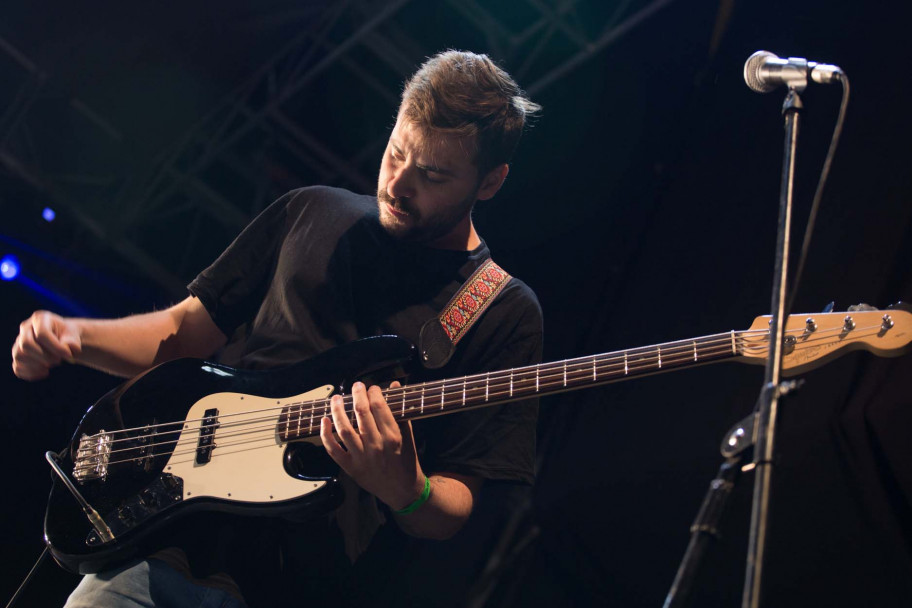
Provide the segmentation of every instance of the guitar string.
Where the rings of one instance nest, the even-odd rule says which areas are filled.
[[[229,423],[221,427],[243,427],[240,431],[219,434],[220,441],[227,438],[254,432],[267,431],[270,436],[274,436],[277,428],[284,426],[297,426],[293,423],[279,422],[273,416]],[[179,443],[179,438],[120,449],[110,450],[108,454],[123,453],[148,448]],[[563,386],[563,373],[548,375],[540,378],[539,390]],[[497,400],[501,397],[510,395],[509,382],[505,381],[491,384],[495,390],[488,390],[489,399]],[[568,382],[591,376],[591,366],[587,365],[567,374]],[[412,413],[419,408],[420,399],[411,399],[406,396],[406,412]],[[193,443],[192,451],[197,452],[196,436],[204,427],[194,429],[184,440]],[[642,365],[629,367],[630,371],[636,372],[655,368],[655,363],[645,361]],[[309,429],[312,434],[319,427],[319,423],[312,426],[309,423],[301,426]],[[135,460],[144,457],[139,456],[123,461],[113,461],[108,464],[113,464]],[[175,429],[166,432],[161,435],[175,434],[179,433],[184,429]],[[268,421],[267,425],[254,428],[248,425]],[[606,371],[603,375],[602,383],[608,382],[611,378]],[[328,409],[328,400],[323,400],[324,407],[318,408],[321,412]],[[669,361],[673,363],[691,359],[687,357]],[[346,414],[350,417],[352,410],[346,408]],[[119,442],[127,441],[132,438],[115,440]],[[615,373],[612,377],[616,378],[623,377]],[[432,412],[433,408],[427,407],[428,412]],[[258,410],[257,413],[271,410]],[[86,465],[88,469],[95,465]],[[451,402],[456,404],[462,400]],[[84,457],[90,460],[92,456]],[[522,396],[531,396],[536,393],[531,394]],[[270,408],[274,411],[279,408]],[[400,399],[396,404],[402,403]],[[345,404],[350,405],[350,401]]]
[[[231,447],[237,447],[256,442],[262,442],[265,438],[271,442],[268,446],[260,446],[260,449],[268,447],[275,447],[274,441],[276,425],[273,419],[269,425],[252,429],[248,429],[242,432],[235,432],[219,437],[219,444],[211,447],[220,449],[221,454],[215,454],[211,458],[224,454],[224,450]],[[167,456],[176,457],[192,455],[198,453],[198,447],[194,447],[192,438],[185,440],[190,444],[185,451],[176,451]],[[226,438],[237,438],[244,435],[248,435],[258,433],[264,435],[255,439],[249,439],[227,443]],[[141,460],[145,457],[133,457],[125,460],[107,462],[108,466]],[[91,463],[82,467],[75,467],[79,469],[89,470],[94,467]],[[502,391],[494,394],[495,398],[510,393]],[[552,383],[545,388],[561,385],[558,383]],[[178,442],[170,441],[157,444],[162,445]],[[608,383],[605,379],[601,384]],[[123,452],[129,450],[117,450]]]
[[[599,365],[611,358],[621,358],[621,354],[628,357],[641,353],[648,355],[665,345],[665,353],[674,353],[676,348],[689,353],[694,342],[702,341],[705,356],[707,347],[716,343],[728,345],[731,340],[731,331],[701,338],[671,342],[665,344],[600,354],[561,361],[523,367],[513,369],[514,374],[538,369],[546,371],[554,367],[563,368],[565,362],[568,369],[573,365],[591,365],[594,358]],[[399,389],[387,389],[392,391],[401,390],[407,391],[421,386],[432,392],[440,385],[473,378],[478,379],[470,381],[473,385],[477,383],[487,384],[489,374],[482,373],[458,378],[452,378],[403,387]],[[177,427],[187,423],[204,421],[206,417],[198,419],[191,419],[112,431],[106,434],[111,435],[171,426]],[[735,334],[738,340],[755,335],[766,335],[768,330],[747,330]],[[243,413],[223,415],[222,419],[234,416],[239,416],[256,411],[272,411],[277,408],[266,408],[259,410],[249,410]],[[324,399],[307,402],[288,403],[284,406],[293,406],[311,403],[324,403]],[[490,374],[508,374],[511,370],[501,370]],[[389,393],[397,398],[401,393]],[[673,348],[667,345],[678,345]],[[836,330],[822,330],[826,332]],[[791,333],[797,333],[796,329]]]
[[[259,441],[270,440],[270,445],[262,448],[275,446],[274,440],[277,426],[281,426],[274,417],[254,420],[248,422],[269,422],[263,426],[246,428],[242,430],[219,434],[219,443],[211,445],[213,450],[239,446]],[[176,450],[170,454],[161,454],[139,455],[121,460],[110,461],[105,465],[110,466],[144,460],[146,458],[166,455],[170,457],[190,456],[197,454],[199,449],[197,436],[199,429],[193,429],[193,432],[181,438],[109,451],[109,454],[121,454],[142,449],[178,444],[182,441],[187,444],[184,451]],[[501,383],[500,388],[505,390],[493,391],[489,393],[490,398],[495,400],[502,396],[510,396],[507,383]],[[91,462],[92,456],[83,457],[88,463],[74,466],[74,471],[87,471],[95,468],[96,464]],[[234,439],[251,434],[259,434],[260,438],[248,439],[227,443],[226,439]],[[561,373],[559,381],[546,382],[543,388],[561,387],[563,383]],[[590,370],[582,370],[575,375],[581,379],[590,375]],[[652,369],[655,365],[643,365],[640,369]],[[419,408],[416,406],[406,410],[410,413]],[[314,425],[310,433],[319,428],[319,425]],[[180,430],[172,430],[170,434],[178,433]],[[216,457],[220,454],[212,454],[211,459]],[[607,383],[609,379],[605,379],[601,383]],[[568,373],[568,380],[572,377]],[[352,413],[347,410],[347,414]]]
[[[433,392],[448,385],[461,387],[465,384],[466,390],[476,390],[489,384],[493,380],[508,382],[510,373],[515,377],[533,373],[537,370],[546,373],[558,369],[562,374],[565,364],[568,372],[579,370],[583,371],[590,370],[593,363],[604,368],[607,362],[615,360],[620,366],[626,356],[628,362],[637,362],[636,355],[630,355],[636,350],[653,357],[656,351],[648,347],[626,351],[617,351],[563,361],[546,363],[487,373],[483,373],[405,386],[395,389],[388,389],[384,392],[390,402],[401,403],[402,393],[418,392],[423,388],[425,392]],[[314,412],[326,408],[327,398],[316,400],[286,403],[278,407],[270,407],[219,416],[220,422],[228,418],[246,416],[252,413],[273,412],[279,409],[312,406]],[[185,423],[205,422],[206,417],[195,419],[189,419],[105,432],[107,437],[139,431],[147,432],[156,429],[175,428],[161,432],[178,432]],[[708,337],[714,340],[703,340],[701,351],[704,358],[730,352],[731,332]],[[669,343],[680,346],[663,348],[663,362],[673,362],[669,357],[679,353],[688,354],[680,361],[689,360],[696,339]],[[112,439],[111,443],[133,440],[134,436],[121,439]],[[351,404],[351,394],[343,395],[346,405]],[[102,435],[102,432],[86,437],[92,439]],[[765,334],[765,330],[755,330],[750,333]],[[736,333],[736,340],[740,342],[744,338]],[[722,346],[717,351],[711,348],[717,345]],[[245,425],[251,421],[244,421]],[[603,369],[597,371],[604,373]]]
[[[257,449],[275,448],[274,440],[276,429],[276,425],[274,417],[268,425],[231,433],[220,436],[218,445],[213,445],[212,450],[218,448],[221,452],[212,455],[211,459],[225,454],[225,450],[268,440],[270,444],[261,446]],[[170,458],[192,456],[198,453],[198,449],[192,436],[185,438],[186,449],[182,451],[176,450],[166,456]],[[108,466],[133,462],[143,459],[145,457],[134,457],[126,459],[107,462]],[[224,441],[229,438],[238,440],[242,435],[259,434],[259,438],[243,439],[231,442]],[[546,385],[546,388],[561,386],[563,382],[553,382]],[[493,394],[495,398],[504,395],[508,395],[509,391],[501,391]],[[175,440],[160,443],[155,445],[166,445],[179,442]],[[90,464],[81,468],[89,471],[94,466]],[[643,369],[652,368],[651,366],[643,366]],[[130,450],[117,450],[117,452],[124,452]],[[609,380],[602,380],[603,385]],[[583,376],[588,376],[588,370]]]
[[[294,439],[300,434],[301,424],[301,417],[298,415],[298,424],[294,424],[294,421],[290,418],[286,421],[277,423],[275,418],[247,420],[236,423],[229,423],[225,425],[226,427],[235,426],[243,426],[241,433],[234,433],[237,434],[248,434],[251,430],[250,424],[260,421],[269,422],[268,429],[270,433],[274,433],[276,428],[280,428],[284,424],[286,435],[292,426],[297,426],[298,432],[294,435],[284,437],[287,440]],[[307,436],[315,436],[313,420],[311,420],[308,424],[304,425],[307,430]],[[146,447],[154,447],[158,445],[174,443],[177,441],[175,440],[171,440],[166,442],[160,442],[152,444],[146,444]],[[652,367],[652,361],[647,361],[645,366],[635,368],[635,371],[639,371],[639,369],[648,368]],[[352,424],[357,427],[357,424],[351,411],[347,411],[346,414],[352,418]],[[325,400],[318,402],[321,403],[323,411],[325,412],[328,406],[328,402]],[[108,453],[117,452],[123,452],[138,449],[134,447],[131,447],[124,450],[115,450]],[[90,469],[94,466],[91,461],[92,457],[91,455],[87,457],[89,459],[89,463],[84,466]],[[505,393],[502,392],[497,392],[497,385],[495,385],[495,398],[498,398]],[[221,440],[232,435],[227,433],[222,433],[218,438]],[[411,401],[409,409],[410,413],[416,409],[414,406],[414,401]],[[554,384],[547,385],[549,377],[545,376],[546,388],[551,388]],[[588,365],[586,369],[579,370],[585,374],[582,377],[588,376]],[[605,369],[603,365],[602,374],[611,373],[611,369]],[[575,370],[573,376],[573,381],[577,380],[578,373],[577,375]],[[301,405],[302,412],[298,412],[299,414],[303,412],[303,407],[307,403],[303,403]],[[672,360],[672,363],[676,363],[678,360]],[[541,381],[541,375],[539,378],[539,385]],[[204,425],[200,430],[207,427]],[[455,402],[451,401],[451,404],[459,402]],[[710,353],[711,356],[716,353]],[[114,440],[117,441],[124,441],[122,440]],[[177,431],[171,431],[172,433]]]
[[[619,367],[625,353],[630,364],[630,353],[636,350],[651,357],[646,362],[646,368],[651,367],[657,362],[651,359],[660,351],[654,347],[643,347],[626,351],[618,351],[592,356],[518,368],[511,371],[514,379],[539,372],[539,379],[543,372],[559,371],[562,375],[565,362],[569,381],[571,372],[581,372],[581,378],[595,365],[597,374],[612,373],[608,368],[615,364],[611,360],[616,360]],[[439,388],[445,390],[447,386],[459,388],[465,385],[466,393],[470,390],[474,391],[486,385],[491,386],[491,379],[503,383],[509,382],[510,369],[486,374],[476,374],[459,378],[453,378],[386,390],[385,395],[390,403],[399,404],[404,391],[408,405],[419,401],[413,397],[422,388],[427,392],[434,392]],[[300,414],[315,414],[328,408],[328,399],[323,399],[285,404],[280,407],[271,407],[219,416],[219,425],[228,427],[233,422],[221,423],[224,419],[288,408],[290,413],[301,419]],[[729,352],[732,335],[728,332],[707,337],[713,340],[704,339],[702,351],[704,359]],[[674,364],[688,360],[696,339],[667,343],[681,346],[667,347],[663,353],[662,363]],[[205,418],[171,422],[106,432],[107,437],[138,431],[148,432],[153,429],[175,428],[161,432],[166,433],[180,432],[185,424],[205,421]],[[763,352],[769,347],[766,343],[751,344],[745,337],[768,334],[767,330],[750,330],[734,334],[743,354],[753,350]],[[794,350],[809,348],[814,346],[825,337],[812,334],[812,338],[795,345]],[[135,441],[136,437],[132,436],[119,439],[111,439],[110,443],[126,441]],[[841,328],[830,330],[819,330],[819,334],[838,332],[842,333]],[[346,409],[351,403],[351,395],[343,396]],[[873,327],[855,328],[855,333],[872,329]],[[674,354],[687,353],[687,357],[674,359]],[[713,350],[706,346],[716,344],[724,347]],[[87,438],[94,439],[103,434],[97,433]],[[245,420],[238,423],[246,425],[254,420]],[[789,333],[804,333],[803,330],[793,330]],[[199,428],[209,428],[204,424]],[[634,368],[638,372],[642,367]]]
[[[234,423],[227,423],[226,427],[236,426],[247,427],[237,431],[219,434],[220,447],[227,447],[223,440],[230,438],[237,437],[261,431],[267,431],[270,437],[274,437],[277,428],[284,426],[288,427],[295,426],[293,423],[277,422],[274,417],[242,421]],[[518,394],[517,398],[521,398],[539,393],[543,389],[559,388],[563,385],[561,381],[553,381],[554,377],[553,375],[544,376],[544,383],[542,383],[542,376],[539,377],[539,390],[528,394]],[[140,446],[117,450],[111,450],[108,454],[118,453],[178,443],[180,440],[169,440],[167,441],[148,444]],[[497,401],[502,397],[506,397],[510,395],[509,390],[503,390],[507,382],[502,382],[494,386],[494,392],[489,391],[489,398]],[[588,377],[590,373],[589,366],[577,368],[572,373],[568,371],[568,381]],[[645,361],[643,365],[632,367],[633,371],[637,372],[646,369],[655,369],[655,362],[651,361]],[[315,430],[319,425],[304,424],[300,428],[308,428],[308,435],[304,435],[304,437],[316,435]],[[418,399],[409,401],[407,396],[408,413],[413,413],[417,408]],[[118,464],[124,462],[129,462],[144,458],[146,456],[139,456],[120,461],[108,461],[108,465]],[[194,444],[188,453],[196,453],[198,449],[198,445],[195,439],[186,439],[186,441]],[[674,364],[684,360],[689,360],[689,358],[675,358],[665,359],[668,363]],[[264,422],[268,421],[270,425],[259,427],[251,427],[248,425],[263,421]],[[77,466],[76,468],[91,469],[96,465],[90,463],[81,467]],[[610,376],[595,384],[601,383],[603,384],[615,379]],[[191,433],[191,437],[201,429],[194,429],[194,433]],[[179,428],[168,433],[176,433],[180,431]],[[603,375],[612,373],[604,370],[602,372]],[[433,407],[428,407],[428,411],[433,413]],[[325,405],[319,409],[325,411],[327,406]],[[328,404],[328,400],[323,400],[320,403]],[[459,403],[459,400],[449,402],[452,404]],[[183,453],[174,452],[173,455],[182,455]],[[347,410],[346,414],[350,416],[352,412]],[[709,355],[716,354],[723,351],[717,351]],[[92,456],[87,456],[86,459],[91,460]],[[616,374],[616,379],[622,376]],[[457,384],[457,389],[462,385]],[[299,437],[291,437],[292,440]],[[559,377],[563,378],[562,372]]]
[[[387,393],[395,400],[401,396],[401,391],[406,392],[410,389],[418,389],[423,386],[426,391],[434,392],[440,385],[455,382],[461,382],[470,378],[475,378],[469,382],[475,385],[487,383],[487,376],[509,374],[510,370],[498,370],[497,372],[474,374],[462,377],[427,382],[416,385],[409,385],[395,389],[387,389]],[[202,418],[177,421],[107,432],[106,435],[120,434],[136,431],[144,431],[171,426],[178,427],[188,423],[201,422],[206,419]],[[624,350],[597,355],[566,360],[568,370],[573,366],[591,366],[593,358],[603,357],[602,361],[616,357],[622,358]],[[564,362],[553,362],[516,368],[511,371],[521,373],[525,371],[546,370],[553,366],[563,368]],[[717,344],[726,345],[730,344],[731,333],[717,334],[722,338],[704,342],[704,346],[713,346]],[[233,416],[240,416],[255,412],[269,412],[281,408],[271,407],[258,410],[249,410],[242,413],[219,416],[224,419]],[[284,404],[283,408],[289,406],[306,405],[312,403],[324,403],[325,399],[314,400]],[[677,348],[684,349],[690,352],[693,340],[687,340],[687,344]],[[345,395],[347,404],[350,400],[350,395]],[[636,350],[645,350],[650,347],[644,347]],[[627,352],[629,357],[632,350]]]

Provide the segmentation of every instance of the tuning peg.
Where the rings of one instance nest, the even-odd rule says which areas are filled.
[[[824,313],[830,313],[834,310],[835,302],[831,301],[824,307],[823,312]]]

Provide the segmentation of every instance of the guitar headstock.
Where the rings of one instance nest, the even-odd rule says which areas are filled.
[[[791,314],[786,321],[785,344],[782,369],[785,375],[793,375],[810,370],[848,351],[862,349],[883,357],[896,357],[912,349],[912,309],[905,304],[898,304],[886,310],[863,310],[823,313]],[[756,317],[750,329],[742,333],[742,354],[749,363],[765,364],[769,349],[770,315]]]

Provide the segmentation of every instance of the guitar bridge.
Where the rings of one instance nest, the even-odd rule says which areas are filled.
[[[97,434],[89,436],[85,435],[81,437],[74,461],[73,477],[81,483],[90,480],[99,479],[103,480],[107,477],[111,451],[111,436],[102,429]]]

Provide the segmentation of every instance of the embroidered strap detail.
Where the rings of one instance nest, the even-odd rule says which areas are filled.
[[[463,285],[438,318],[446,334],[454,345],[459,341],[507,284],[512,277],[489,258],[483,263]]]

